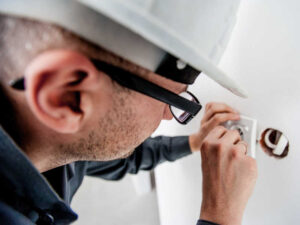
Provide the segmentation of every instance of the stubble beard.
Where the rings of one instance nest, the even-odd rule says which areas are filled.
[[[138,120],[138,116],[134,110],[137,106],[132,92],[127,90],[120,90],[115,92],[111,97],[112,105],[111,109],[107,112],[105,116],[98,121],[98,127],[90,132],[86,138],[80,139],[77,143],[72,146],[66,147],[73,152],[73,158],[80,160],[105,161],[123,158],[126,158],[132,154],[137,146],[143,142],[156,128],[150,123],[148,124],[142,123]]]

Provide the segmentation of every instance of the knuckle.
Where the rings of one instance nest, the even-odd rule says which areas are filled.
[[[209,152],[214,153],[221,154],[224,150],[224,145],[222,143],[214,141],[207,139],[205,139],[202,144],[202,147],[201,147],[203,151],[211,151]]]
[[[234,129],[235,135],[236,135],[240,137],[241,137],[240,132],[239,131],[235,129],[235,131]]]
[[[215,115],[213,120],[218,123],[222,121],[223,116],[219,114],[217,115]]]
[[[232,151],[235,152],[240,151],[239,147],[235,145],[235,146],[232,147]]]
[[[210,102],[206,104],[206,110],[210,109],[212,104],[211,102]]]
[[[209,148],[210,144],[209,140],[207,139],[205,139],[202,144],[201,148],[205,151]]]
[[[230,153],[231,157],[231,159],[235,160],[238,159],[238,155],[237,151],[231,151],[231,155]]]
[[[239,159],[240,157],[240,151],[239,153],[240,150],[236,148],[232,148],[231,155],[233,160],[234,159]]]
[[[216,131],[221,132],[226,131],[226,128],[223,126],[217,126],[213,129]]]
[[[240,141],[239,142],[239,143],[245,145],[247,147],[248,147],[248,143],[246,141],[242,140]]]
[[[205,115],[206,113],[207,117],[208,115],[212,115],[214,113],[211,112],[211,108],[210,108],[206,109]]]
[[[202,132],[207,133],[209,131],[209,127],[208,124],[204,124],[201,128]]]
[[[241,138],[240,134],[238,130],[230,130],[229,133],[230,131],[233,136]]]
[[[212,104],[210,108],[211,111],[214,112],[217,110],[217,105],[213,103]]]

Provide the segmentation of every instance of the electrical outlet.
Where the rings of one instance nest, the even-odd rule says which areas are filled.
[[[255,158],[256,143],[257,121],[254,119],[244,116],[240,116],[240,120],[238,121],[228,121],[223,124],[228,130],[237,130],[240,132],[242,139],[243,140],[248,143],[248,150],[247,155],[251,156],[251,157]]]

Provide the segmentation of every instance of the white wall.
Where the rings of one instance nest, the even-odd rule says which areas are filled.
[[[121,224],[140,225],[155,225],[159,224],[158,210],[155,191],[151,191],[146,193],[140,194],[137,193],[132,180],[132,175],[128,175],[120,181],[108,181],[97,178],[85,177],[84,182],[74,197],[72,204],[72,209],[79,214],[79,220],[73,224],[75,225],[117,225]]]
[[[285,159],[278,160],[268,156],[257,145],[256,152],[259,174],[256,187],[248,205],[244,216],[243,225],[268,225],[299,224],[300,218],[300,151],[298,151],[300,144],[299,132],[300,118],[300,1],[294,0],[242,0],[236,27],[228,47],[220,64],[222,69],[246,87],[251,95],[247,100],[236,97],[205,76],[201,76],[191,90],[199,97],[200,101],[204,104],[210,101],[218,101],[225,102],[239,110],[243,114],[258,120],[258,128],[259,132],[268,127],[278,128],[283,131],[290,141],[290,153]],[[200,156],[197,154],[175,163],[163,165],[156,170],[156,177],[161,225],[177,225],[194,224],[199,215],[201,199],[201,185]],[[186,127],[178,125],[174,122],[162,123],[156,134],[188,134],[197,130],[201,116],[192,124]]]

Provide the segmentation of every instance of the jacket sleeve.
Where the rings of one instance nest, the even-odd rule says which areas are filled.
[[[187,155],[191,154],[190,146],[189,145],[188,136],[169,137],[163,136],[159,136],[154,138],[149,138],[136,148],[132,155],[131,154],[128,158],[102,162],[97,162],[93,161],[87,162],[86,169],[86,175],[94,176],[103,178],[109,180],[117,180],[122,178],[127,173],[136,174],[140,170],[150,170],[154,168],[159,164],[166,161],[174,161]]]
[[[220,225],[218,224],[204,220],[198,220],[197,225]]]

